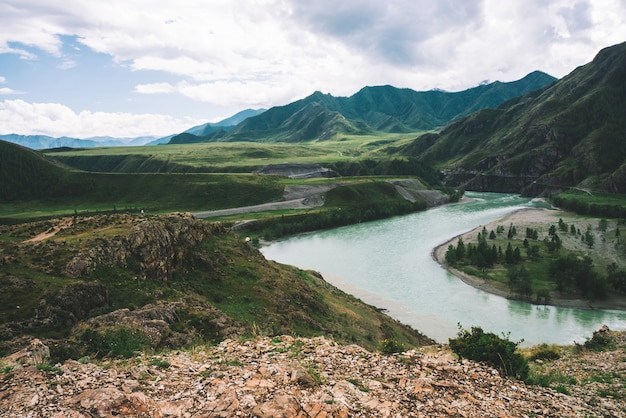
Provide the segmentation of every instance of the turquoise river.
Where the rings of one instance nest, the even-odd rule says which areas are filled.
[[[515,195],[467,192],[468,203],[446,205],[410,215],[302,235],[275,242],[261,249],[266,258],[305,269],[316,270],[336,286],[370,304],[387,310],[389,315],[409,325],[439,342],[446,342],[458,332],[458,323],[465,328],[477,325],[496,334],[509,333],[512,340],[524,340],[523,346],[544,343],[568,344],[574,342],[583,342],[604,323],[612,329],[626,329],[626,311],[577,309],[535,305],[511,300],[484,292],[468,285],[441,267],[431,256],[433,248],[455,236],[500,218],[515,210],[543,204]]]

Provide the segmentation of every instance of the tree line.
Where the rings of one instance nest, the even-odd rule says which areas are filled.
[[[594,267],[592,258],[585,256],[579,256],[571,252],[561,253],[562,239],[559,234],[569,234],[579,239],[591,249],[595,243],[595,235],[589,225],[584,233],[573,224],[568,225],[560,218],[558,225],[551,225],[546,236],[540,241],[539,230],[527,227],[524,238],[520,245],[521,239],[515,238],[518,234],[515,226],[510,224],[508,230],[500,224],[495,230],[489,231],[484,227],[478,234],[476,243],[466,243],[460,236],[455,245],[450,244],[445,254],[446,263],[452,266],[472,265],[484,271],[497,265],[506,266],[509,285],[512,293],[523,299],[530,299],[535,292],[532,277],[524,262],[537,262],[543,258],[547,258],[547,275],[554,284],[555,290],[566,293],[578,293],[589,299],[602,299],[610,292],[626,294],[626,272],[613,262],[606,270],[606,274],[602,274]],[[537,301],[549,301],[549,292],[537,291]],[[605,234],[609,222],[605,219],[601,219],[597,229]],[[620,230],[618,224],[613,233],[619,245]],[[505,246],[501,245],[505,231],[508,242]]]

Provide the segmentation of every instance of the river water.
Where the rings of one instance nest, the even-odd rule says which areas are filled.
[[[539,306],[495,296],[469,286],[440,266],[431,256],[433,248],[455,236],[502,217],[516,209],[539,206],[543,204],[516,195],[467,192],[465,196],[472,199],[467,203],[446,205],[414,214],[297,236],[276,242],[261,249],[266,258],[305,269],[317,270],[332,284],[370,304],[387,310],[389,315],[429,336],[439,342],[446,342],[458,332],[458,324],[466,328],[476,325],[496,334],[509,333],[513,341],[524,340],[523,346],[544,343],[567,344],[574,342],[582,342],[605,323],[612,329],[626,329],[626,312],[610,310],[590,310]]]

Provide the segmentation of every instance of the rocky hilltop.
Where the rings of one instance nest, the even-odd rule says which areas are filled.
[[[162,216],[116,214],[96,216],[80,216],[0,227],[0,356],[18,349],[30,338],[37,337],[51,347],[51,356],[55,362],[86,356],[131,355],[136,350],[174,348],[262,333],[271,335],[284,334],[307,336],[332,335],[338,341],[358,344],[375,350],[382,341],[390,338],[414,347],[432,342],[429,338],[329,284],[320,275],[269,261],[242,236],[218,223],[205,222],[185,213]],[[120,352],[120,339],[125,343],[124,353]]]
[[[3,417],[148,417],[430,417],[439,416],[470,417],[622,417],[626,411],[624,395],[624,334],[610,333],[620,344],[611,351],[570,354],[546,363],[551,375],[562,376],[561,381],[568,382],[561,392],[539,386],[532,386],[500,376],[496,370],[471,361],[460,361],[444,347],[432,346],[393,355],[371,352],[355,345],[339,345],[329,338],[260,337],[250,340],[226,340],[215,346],[199,346],[192,349],[159,355],[144,354],[132,359],[93,363],[86,359],[45,367],[33,365],[35,361],[45,361],[46,347],[36,340],[31,349],[1,360],[4,365],[0,387],[0,408]]]

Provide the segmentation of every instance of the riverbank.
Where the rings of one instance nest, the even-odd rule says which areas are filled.
[[[509,289],[496,282],[469,275],[448,265],[445,260],[445,254],[449,245],[456,245],[459,238],[463,238],[464,243],[473,242],[480,231],[485,227],[489,230],[494,230],[499,225],[506,225],[513,224],[520,231],[530,228],[547,230],[551,224],[558,224],[559,217],[566,221],[574,216],[560,210],[553,210],[541,208],[524,208],[513,212],[502,218],[485,225],[481,225],[470,231],[456,236],[434,248],[431,256],[444,268],[467,284],[483,291],[506,298],[512,298]],[[568,308],[589,309],[609,309],[626,310],[626,297],[611,295],[604,300],[592,301],[575,298],[567,297],[557,292],[551,292],[549,305]],[[591,222],[597,223],[597,219]]]

